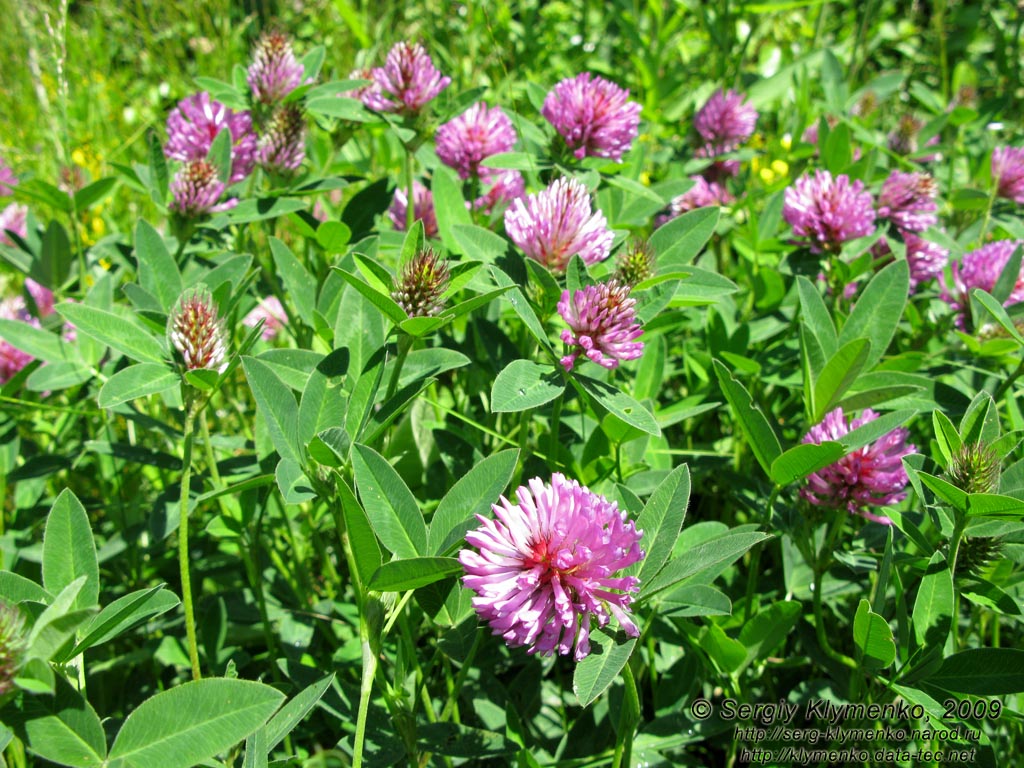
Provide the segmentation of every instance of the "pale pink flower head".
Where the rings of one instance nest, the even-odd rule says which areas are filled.
[[[906,497],[907,474],[902,464],[902,458],[916,451],[916,447],[906,442],[909,432],[904,428],[900,427],[889,432],[874,442],[854,450],[836,462],[809,475],[799,495],[812,504],[835,509],[845,509],[849,512],[886,525],[893,524],[889,518],[871,513],[868,508],[894,504]],[[825,416],[821,423],[812,427],[801,442],[808,444],[820,444],[826,441],[837,441],[853,430],[878,418],[878,413],[866,408],[859,417],[850,421],[844,416],[842,408],[837,408]]]
[[[23,239],[27,236],[27,218],[28,210],[27,206],[15,203],[9,203],[0,213],[0,243],[7,245],[15,245],[8,232],[12,233]]]
[[[222,130],[227,129],[232,139],[232,159],[230,183],[236,183],[246,178],[254,170],[257,141],[252,126],[251,117],[248,111],[235,112],[210,97],[207,92],[201,92],[180,101],[167,120],[168,141],[164,148],[166,157],[184,162],[206,159],[214,140]]]
[[[489,214],[500,204],[509,203],[525,194],[525,183],[521,173],[515,170],[497,170],[490,173],[493,182],[489,189],[475,200],[472,205],[473,209]]]
[[[617,368],[621,360],[632,360],[641,356],[645,344],[635,341],[643,333],[635,315],[636,300],[630,296],[630,286],[613,281],[585,287],[572,293],[565,289],[557,306],[560,315],[569,327],[561,332],[561,339],[573,350],[559,361],[567,371],[571,372],[580,354],[607,369]]]
[[[960,261],[954,261],[951,267],[952,286],[946,285],[943,278],[942,298],[946,301],[959,313],[956,320],[957,327],[963,329],[966,325],[966,317],[970,311],[970,295],[972,290],[979,288],[991,293],[1017,246],[1024,246],[1024,241],[1014,240],[1003,240],[986,244],[980,248],[965,254]],[[1009,306],[1024,301],[1024,261],[1014,287],[1002,305]]]
[[[387,54],[384,68],[373,68],[371,74],[378,88],[364,92],[362,99],[365,105],[379,112],[400,112],[406,114],[416,114],[451,83],[451,78],[442,75],[435,67],[430,56],[419,43],[399,42]]]
[[[753,106],[745,102],[746,96],[732,91],[719,90],[713,94],[695,116],[694,125],[697,131],[707,144],[714,148],[716,154],[722,154],[733,151],[749,139],[755,129],[759,114]]]
[[[496,520],[479,515],[480,527],[466,534],[466,542],[480,551],[464,548],[459,555],[465,586],[477,594],[472,601],[478,616],[489,623],[494,635],[501,636],[509,647],[527,647],[527,653],[570,655],[578,662],[590,653],[590,633],[594,617],[602,628],[614,617],[629,637],[639,637],[639,630],[629,613],[633,595],[640,588],[636,576],[615,575],[644,558],[640,543],[643,534],[615,503],[556,472],[547,484],[538,476],[516,490],[516,504],[503,497],[492,507]]]
[[[26,366],[34,360],[33,356],[13,346],[0,335],[0,385],[5,384]],[[25,323],[34,327],[39,327],[39,321],[29,313],[26,307],[25,300],[20,296],[15,296],[0,301],[0,319]]]
[[[489,108],[484,102],[479,102],[457,117],[439,127],[435,135],[436,151],[443,163],[456,170],[462,180],[477,177],[488,183],[494,172],[486,168],[480,169],[481,161],[492,155],[510,151],[514,146],[518,138],[511,121],[499,107]]]
[[[368,82],[351,90],[340,92],[339,96],[356,99],[368,108],[380,111],[389,111],[382,108],[383,95],[381,92],[379,84],[374,80],[372,70],[368,68],[357,68],[348,75],[348,80],[363,80]]]
[[[168,318],[167,334],[172,346],[182,357],[186,370],[211,369],[223,372],[227,366],[227,335],[216,304],[208,288],[201,284],[184,291],[177,301]]]
[[[655,222],[656,226],[660,226],[685,213],[698,208],[713,206],[722,206],[734,201],[734,199],[722,184],[715,181],[709,181],[702,176],[691,176],[690,178],[694,183],[692,187],[684,193],[673,198],[670,203],[669,209],[665,214],[658,216]]]
[[[629,92],[612,82],[586,72],[559,82],[547,96],[541,110],[542,114],[561,136],[576,158],[593,157],[605,158],[619,162],[638,134],[641,105],[628,100]]]
[[[515,199],[505,213],[504,221],[507,234],[527,256],[540,262],[556,273],[564,272],[572,256],[578,254],[587,265],[602,261],[610,255],[614,234],[608,227],[606,218],[600,210],[592,211],[590,195],[582,183],[575,179],[562,177],[558,179],[542,191]]]
[[[261,338],[268,341],[276,338],[281,330],[287,322],[287,315],[279,299],[275,296],[269,296],[262,299],[243,319],[243,324],[253,329],[262,319],[263,323],[261,334]]]
[[[253,61],[248,70],[247,81],[252,91],[254,101],[265,104],[274,104],[280,101],[303,83],[304,68],[295,56],[290,38],[278,30],[262,34],[255,47]]]
[[[0,157],[0,196],[6,196],[12,194],[13,189],[18,183],[18,179],[2,157]]]
[[[175,175],[169,187],[172,197],[169,209],[187,218],[197,218],[205,215],[230,209],[237,205],[237,199],[231,199],[221,203],[219,201],[226,187],[219,179],[216,167],[205,160],[194,160],[186,163]]]
[[[436,237],[438,233],[438,228],[432,192],[418,181],[414,181],[413,187],[414,203],[414,220],[419,220],[423,222],[424,232],[427,237]],[[395,190],[393,201],[389,209],[388,213],[393,225],[396,230],[403,231],[407,230],[407,190],[403,185]]]
[[[937,186],[933,177],[926,173],[915,172],[907,173],[895,169],[885,181],[879,196],[877,214],[881,218],[888,218],[900,229],[911,232],[921,232],[937,223],[936,202]]]
[[[305,138],[306,132],[305,121],[301,109],[293,104],[287,104],[277,110],[270,121],[265,132],[259,139],[256,157],[258,163],[264,169],[278,174],[287,175],[297,171],[305,158]]]
[[[810,249],[816,253],[838,251],[844,242],[871,234],[874,230],[875,213],[871,194],[863,189],[863,184],[858,180],[853,182],[843,173],[834,178],[827,170],[817,170],[813,176],[803,175],[785,190],[784,198],[783,217],[792,227],[798,237],[807,238]]]
[[[998,147],[993,150],[991,161],[991,175],[997,186],[997,193],[999,197],[1005,198],[1024,205],[1024,148],[1006,147]]]

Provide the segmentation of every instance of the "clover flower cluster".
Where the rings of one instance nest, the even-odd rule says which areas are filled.
[[[956,325],[962,330],[966,329],[971,303],[971,292],[976,288],[991,293],[1017,247],[1024,247],[1024,241],[1014,240],[1002,240],[986,244],[980,248],[967,253],[959,260],[953,262],[951,266],[951,281],[942,280],[942,298],[957,312]],[[1006,306],[1024,302],[1024,262],[1009,294],[1002,304]]]
[[[828,171],[818,170],[812,175],[803,175],[784,191],[783,217],[793,228],[794,234],[806,241],[813,253],[837,252],[844,242],[871,234],[874,229],[875,213],[872,197],[859,180],[851,182],[848,176],[841,174],[834,178]]]
[[[527,647],[528,654],[570,655],[578,662],[590,653],[590,634],[594,620],[603,628],[614,617],[629,636],[637,637],[640,631],[630,615],[629,605],[640,584],[635,576],[617,575],[646,556],[640,546],[642,534],[615,503],[556,472],[547,483],[538,476],[516,490],[514,503],[503,496],[493,507],[494,519],[477,514],[481,526],[466,534],[466,542],[477,550],[465,548],[458,554],[465,573],[462,583],[476,593],[472,600],[475,611],[511,647]]]
[[[629,150],[638,133],[640,104],[628,100],[629,92],[612,82],[585,72],[575,77],[561,80],[546,97],[541,112],[542,116],[553,126],[575,158],[598,157],[620,162],[624,153]]]

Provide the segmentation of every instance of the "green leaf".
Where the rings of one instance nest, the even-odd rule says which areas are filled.
[[[306,110],[312,113],[340,119],[351,122],[371,122],[377,119],[361,102],[355,99],[341,96],[331,96],[313,98],[306,102]]]
[[[1019,344],[1024,346],[1024,337],[1017,329],[1015,324],[999,301],[983,290],[976,288],[971,293],[972,299],[982,306],[1008,334],[1012,338]]]
[[[834,355],[829,359],[813,384],[813,410],[812,421],[818,423],[850,387],[864,368],[871,352],[871,343],[866,339],[861,338],[842,345]]]
[[[989,516],[994,517],[999,517],[1003,516],[1015,518],[1024,518],[1024,500],[1004,495],[980,493],[967,494],[966,506],[968,516],[973,517]]]
[[[818,342],[826,357],[834,355],[838,347],[838,338],[832,317],[819,292],[808,278],[802,275],[797,277],[797,284],[800,300],[801,318]]]
[[[55,219],[49,223],[41,243],[39,260],[34,262],[31,272],[31,276],[45,286],[58,287],[67,280],[73,256],[69,239],[66,231]]]
[[[82,303],[62,302],[54,308],[65,320],[75,325],[77,331],[84,334],[137,361],[162,363],[167,354],[163,343],[127,317],[114,314]]]
[[[300,445],[305,446],[319,433],[329,428],[338,427],[344,423],[346,412],[345,398],[339,388],[330,386],[328,377],[319,370],[314,370],[310,375],[301,397],[297,415],[297,438]]]
[[[864,667],[871,669],[880,669],[888,667],[895,659],[896,650],[891,629],[883,617],[871,610],[868,600],[861,598],[854,620],[854,640]]]
[[[491,231],[475,225],[455,223],[451,229],[451,237],[455,244],[454,250],[463,254],[469,259],[481,261],[486,264],[492,263],[506,252],[508,245],[508,241]]]
[[[949,633],[952,622],[954,599],[953,578],[945,559],[941,553],[935,552],[929,561],[925,576],[921,580],[912,613],[914,636],[919,647],[939,647],[943,646]]]
[[[341,253],[350,241],[351,237],[351,229],[345,224],[339,221],[328,220],[321,223],[316,230],[316,242],[329,254]]]
[[[715,372],[727,401],[757,460],[767,475],[771,476],[771,465],[782,453],[781,444],[766,417],[755,404],[747,391],[720,361],[713,360]]]
[[[1020,280],[1022,255],[1024,250],[1018,244],[1004,266],[991,291],[992,297],[1001,304],[1007,301]]]
[[[827,441],[820,444],[799,444],[789,449],[777,457],[771,466],[770,475],[773,482],[779,486],[783,487],[839,460],[845,453],[843,446],[837,442]]]
[[[1021,616],[1022,612],[1021,605],[1012,596],[989,581],[979,578],[973,578],[961,587],[961,595],[975,604],[1008,616]]]
[[[108,196],[119,183],[119,179],[115,177],[105,177],[97,180],[74,192],[74,207],[80,214],[86,211],[94,205]]]
[[[414,558],[426,552],[427,529],[415,498],[403,480],[385,458],[368,446],[356,444],[353,459],[353,467],[357,488],[368,518],[378,537],[390,553],[402,558]]]
[[[625,633],[620,631],[613,635],[609,634],[608,629],[596,629],[590,635],[592,651],[576,665],[573,678],[573,690],[581,706],[589,706],[612,684],[628,661],[636,644],[636,638],[625,638]]]
[[[491,155],[481,161],[480,165],[485,168],[515,170],[524,171],[535,171],[539,169],[540,164],[534,156],[525,152],[506,152]]]
[[[496,376],[491,391],[491,411],[496,412],[516,412],[534,408],[552,401],[564,392],[565,388],[564,376],[550,365],[542,365],[529,360],[520,359],[510,363]]]
[[[933,429],[937,444],[944,458],[946,467],[948,467],[954,454],[961,449],[963,444],[956,428],[946,415],[940,411],[936,410],[932,412]]]
[[[802,608],[801,602],[789,600],[777,602],[758,612],[741,629],[738,640],[745,646],[747,653],[746,659],[747,663],[766,657],[782,644],[800,619]]]
[[[298,407],[291,390],[274,372],[270,367],[256,358],[244,356],[241,361],[258,407],[267,424],[272,443],[281,457],[290,459],[302,466],[303,456],[298,443]]]
[[[916,411],[907,409],[884,414],[840,437],[837,441],[849,452],[868,444],[905,423],[916,414]]]
[[[51,594],[33,581],[10,571],[0,570],[0,599],[11,604],[15,604],[25,601],[29,601],[49,604],[54,599]]]
[[[592,398],[607,410],[626,423],[645,433],[656,436],[661,435],[661,429],[651,412],[645,407],[623,391],[606,383],[575,372],[571,379],[574,385],[581,387]]]
[[[282,497],[286,504],[300,504],[315,499],[317,495],[309,479],[304,473],[302,467],[294,460],[281,457],[275,471],[275,478]]]
[[[347,482],[339,476],[337,486],[341,508],[340,512],[341,520],[338,526],[339,531],[344,530],[348,537],[353,558],[353,568],[357,581],[364,590],[373,575],[382,563],[382,555],[378,541],[365,511]],[[339,513],[336,509],[336,520]]]
[[[166,365],[158,363],[137,363],[117,372],[107,380],[101,388],[98,395],[98,403],[101,408],[110,408],[134,399],[166,391],[179,385],[182,379],[175,371]]]
[[[169,184],[169,176],[166,159],[156,131],[150,130],[147,136],[149,164],[149,174],[151,186],[150,193],[153,200],[159,207],[167,204]]]
[[[279,197],[243,200],[226,214],[230,224],[240,224],[276,218],[296,211],[303,210],[307,207],[305,202],[292,198]]]
[[[313,326],[316,300],[316,288],[317,282],[287,246],[275,237],[270,237],[270,248],[277,271],[283,283],[286,295],[293,302],[300,317],[306,324]]]
[[[284,705],[269,721],[265,726],[266,732],[265,753],[269,753],[308,715],[334,682],[336,674],[332,673],[307,687]]]
[[[464,538],[465,533],[476,523],[476,515],[487,515],[511,481],[519,456],[518,449],[507,449],[488,457],[474,467],[456,482],[440,501],[432,517],[428,533],[427,551],[436,555],[443,555]]]
[[[62,590],[39,616],[33,625],[27,641],[28,646],[27,657],[50,661],[58,652],[74,635],[79,626],[95,612],[95,608],[72,609],[87,580],[86,576],[80,576]]]
[[[88,517],[84,508],[75,495],[66,488],[55,501],[47,518],[43,543],[43,559],[42,563],[43,585],[48,592],[56,595],[81,576],[86,580],[71,607],[88,608],[97,604],[99,592],[99,571],[95,546]]]
[[[219,181],[225,184],[229,183],[231,174],[233,137],[230,130],[222,128],[211,143],[206,159],[217,168],[217,173]]]
[[[660,571],[658,575],[645,585],[641,585],[639,600],[644,600],[661,591],[703,572],[708,572],[733,562],[754,546],[773,537],[760,532],[738,531],[728,531],[688,550],[673,559]]]
[[[916,475],[924,485],[934,492],[936,496],[963,513],[967,511],[968,496],[965,492],[943,479],[921,471],[917,471]]]
[[[736,672],[747,659],[747,649],[738,641],[728,636],[721,627],[711,622],[701,634],[700,645],[722,672],[729,674]]]
[[[660,598],[661,609],[663,613],[678,616],[730,615],[732,611],[732,602],[721,590],[702,584],[685,584]]]
[[[130,714],[121,727],[109,755],[109,768],[189,768],[226,750],[244,739],[268,720],[284,699],[283,694],[264,684],[236,679],[209,678],[187,683],[155,695],[144,702]]]
[[[418,557],[414,558],[393,560],[380,566],[370,579],[369,589],[380,592],[399,592],[412,590],[439,581],[451,575],[461,572],[462,566],[456,558],[442,557]]]
[[[684,522],[690,495],[690,476],[688,466],[684,464],[671,471],[654,490],[636,521],[636,527],[644,532],[642,546],[646,555],[639,569],[639,579],[642,584],[656,577],[669,558]]]
[[[40,695],[26,696],[24,700],[24,712],[17,715],[13,724],[17,733],[26,743],[29,750],[44,759],[58,764],[78,768],[99,768],[105,765],[106,741],[101,721],[91,706],[63,677],[57,675],[54,696]]]
[[[461,183],[454,171],[444,166],[439,166],[433,173],[431,188],[433,196],[435,214],[437,219],[437,228],[445,248],[452,252],[459,252],[459,245],[452,231],[454,226],[473,226],[472,217],[466,207],[461,187]]]
[[[510,289],[505,298],[541,347],[545,351],[554,356],[554,352],[551,346],[544,328],[532,307],[522,292],[512,279],[501,270],[491,265],[489,269],[495,283],[500,287]]]
[[[72,347],[55,333],[35,327],[23,321],[0,318],[0,337],[12,346],[29,354],[36,358],[49,362],[61,362],[66,361],[73,357]]]
[[[684,265],[690,264],[700,252],[715,231],[720,215],[720,209],[716,207],[704,207],[683,214],[660,227],[651,235],[649,242],[657,257],[657,272],[671,272]]]
[[[135,232],[135,248],[138,265],[139,285],[157,299],[165,312],[170,312],[183,290],[183,282],[179,269],[160,234],[144,219],[138,219]]]
[[[397,325],[408,319],[408,314],[388,295],[382,293],[355,275],[337,267],[333,267],[343,278],[347,282],[382,312],[384,316]]]
[[[871,280],[856,303],[839,336],[838,343],[842,346],[858,338],[867,338],[870,342],[870,352],[864,364],[864,370],[871,370],[886,352],[898,325],[909,296],[909,268],[905,259],[893,262],[879,271]]]
[[[67,656],[72,658],[87,649],[104,643],[148,619],[160,615],[177,606],[180,602],[176,595],[165,589],[162,584],[152,588],[134,591],[117,599],[102,609],[84,630],[84,636]]]
[[[926,679],[927,682],[947,691],[978,696],[997,696],[1024,692],[1024,650],[1009,648],[977,648],[956,653],[946,658],[940,668]]]

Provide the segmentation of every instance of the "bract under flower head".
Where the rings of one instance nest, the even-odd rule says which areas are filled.
[[[613,83],[590,73],[583,73],[574,78],[568,78],[559,82],[547,96],[541,111],[544,116],[562,137],[577,159],[588,157],[606,158],[619,162],[638,134],[640,105],[628,100],[629,92]]]
[[[439,127],[435,135],[436,151],[442,162],[456,170],[462,179],[477,177],[488,183],[496,172],[480,166],[481,161],[492,155],[510,151],[517,141],[517,135],[511,121],[499,107],[489,108],[484,102],[479,102],[457,117]]]
[[[590,196],[584,185],[574,178],[560,178],[539,193],[523,196],[513,201],[504,216],[506,232],[513,241],[528,256],[540,262],[556,273],[564,272],[572,256],[578,254],[588,266],[609,257],[614,236],[607,226],[607,220],[601,211],[592,211]]]
[[[844,173],[834,178],[827,170],[817,170],[813,176],[804,175],[797,179],[784,193],[783,217],[792,227],[797,236],[807,238],[810,249],[818,254],[823,251],[836,252],[844,242],[871,234],[874,229],[875,215],[871,194],[863,189],[863,184],[858,180],[852,182]]]
[[[870,512],[868,508],[893,504],[905,498],[908,478],[901,459],[916,451],[916,446],[906,443],[909,432],[901,427],[889,432],[874,442],[854,450],[836,462],[809,475],[800,496],[814,505],[845,510],[876,522],[891,525],[891,519]],[[866,408],[860,417],[848,422],[841,408],[836,408],[825,416],[822,422],[812,427],[801,442],[811,444],[820,444],[826,441],[836,441],[853,430],[878,418],[878,413]]]
[[[630,286],[613,281],[585,287],[570,295],[569,290],[563,291],[557,310],[570,328],[561,332],[563,342],[576,348],[560,360],[565,370],[572,370],[578,357],[583,354],[592,361],[608,369],[615,369],[622,360],[637,359],[642,353],[645,344],[634,340],[643,334],[635,316],[635,299],[629,296]]]
[[[969,310],[971,290],[981,289],[990,293],[1007,265],[1015,249],[1024,245],[1024,241],[1010,240],[1003,240],[986,244],[980,248],[967,253],[958,261],[954,261],[951,267],[952,285],[946,285],[944,278],[942,297],[959,313],[956,322],[958,328],[964,329],[966,325],[966,314]],[[1010,306],[1024,301],[1024,262],[1014,285],[1003,305]]]
[[[996,183],[998,196],[1011,200],[1019,204],[1024,204],[1024,148],[1006,147],[997,147],[993,152],[991,160],[991,176]]]
[[[477,515],[481,527],[467,533],[466,542],[479,550],[463,549],[458,556],[465,571],[464,584],[476,593],[472,603],[478,614],[511,647],[527,646],[529,653],[568,655],[571,651],[578,662],[590,653],[589,637],[593,618],[604,628],[613,615],[628,635],[636,638],[640,633],[628,610],[639,584],[637,577],[615,575],[645,557],[640,545],[642,534],[616,504],[555,472],[549,484],[536,477],[516,490],[517,505],[503,497],[493,507],[496,520]]]
[[[224,129],[229,130],[232,140],[232,162],[229,183],[236,183],[246,178],[254,169],[257,144],[249,112],[243,111],[237,113],[211,98],[207,92],[201,92],[180,101],[167,120],[168,141],[164,148],[165,156],[184,162],[195,160],[205,160],[216,136]]]
[[[416,114],[451,83],[451,78],[442,75],[435,67],[430,56],[419,43],[400,42],[393,46],[387,56],[384,68],[373,68],[371,74],[377,87],[363,92],[362,97],[364,105],[381,112],[400,112],[408,114]]]

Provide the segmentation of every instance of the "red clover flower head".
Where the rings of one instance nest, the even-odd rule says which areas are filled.
[[[944,282],[942,296],[958,313],[956,323],[958,328],[965,329],[966,314],[970,312],[970,295],[972,290],[978,288],[991,292],[1017,246],[1024,246],[1024,241],[1016,240],[1002,240],[989,243],[976,250],[966,253],[960,261],[954,261],[951,268],[952,288]],[[1003,306],[1009,306],[1024,301],[1024,262],[1009,297],[1004,301]]]
[[[6,196],[12,194],[13,188],[17,186],[18,180],[10,167],[6,163],[4,159],[0,156],[0,196]]]
[[[911,232],[902,232],[910,274],[910,287],[912,293],[920,284],[941,276],[949,260],[949,251],[939,244],[922,238]]]
[[[866,507],[878,507],[893,504],[905,498],[908,478],[901,461],[903,457],[916,451],[916,447],[905,442],[910,432],[901,427],[889,432],[874,442],[853,451],[834,463],[809,475],[805,487],[800,490],[801,497],[814,505],[838,509],[844,508],[849,512],[886,525],[892,525],[891,519],[870,512]],[[838,440],[853,430],[878,418],[878,413],[866,408],[860,417],[849,421],[844,415],[842,408],[837,408],[825,416],[821,423],[812,427],[801,442],[811,444]]]
[[[365,105],[379,112],[400,112],[406,114],[416,114],[451,83],[451,78],[442,75],[435,67],[430,56],[419,43],[399,42],[387,54],[384,68],[373,68],[371,74],[378,88],[366,91],[362,98]]]
[[[998,147],[992,152],[991,165],[991,175],[997,186],[997,193],[999,197],[1005,198],[1024,205],[1024,148],[1006,147]]]
[[[414,220],[422,220],[426,237],[435,237],[438,233],[438,229],[432,192],[418,181],[414,181],[413,187],[414,203]],[[404,232],[407,228],[407,190],[403,185],[395,190],[393,201],[388,212],[390,218],[395,229]]]
[[[269,171],[284,175],[291,174],[298,170],[305,158],[305,123],[301,109],[297,105],[289,104],[278,109],[274,114],[265,132],[259,140],[256,158],[260,166]]]
[[[702,176],[691,176],[690,178],[694,183],[692,187],[684,193],[673,198],[667,212],[657,217],[655,222],[656,226],[661,226],[683,214],[695,209],[710,206],[722,206],[734,201],[734,199],[723,185],[715,181],[709,181]]]
[[[22,238],[27,237],[27,218],[28,210],[27,206],[16,203],[9,203],[0,213],[0,243],[7,245],[15,245],[7,232],[12,233]]]
[[[35,359],[32,355],[12,345],[0,335],[0,385],[5,384],[26,366]],[[28,312],[24,298],[19,295],[0,301],[0,319],[25,323],[34,327],[39,328],[39,321]]]
[[[563,178],[558,179],[541,192],[514,199],[504,215],[505,231],[513,241],[527,256],[540,262],[556,273],[563,273],[572,256],[578,254],[588,266],[601,261],[609,256],[614,236],[603,213],[592,209],[590,196],[584,185],[575,178]]]
[[[182,355],[186,370],[212,369],[222,372],[227,368],[227,342],[225,328],[218,314],[218,307],[207,287],[201,284],[184,291],[171,312],[168,321],[168,337],[172,345]]]
[[[510,202],[524,195],[525,191],[525,184],[521,172],[514,170],[497,170],[491,172],[490,176],[493,182],[490,188],[473,202],[472,206],[474,210],[480,210],[487,214],[491,213],[498,204]]]
[[[164,148],[164,153],[168,158],[186,162],[192,160],[205,160],[214,140],[223,129],[229,130],[232,140],[232,164],[229,182],[233,184],[245,179],[252,171],[255,164],[257,141],[252,129],[251,117],[248,111],[235,112],[210,97],[207,92],[201,92],[180,101],[167,120],[168,141]]]
[[[54,310],[54,296],[51,290],[29,277],[25,278],[25,288],[31,297],[35,305],[38,317],[42,318],[53,314]]]
[[[755,129],[758,117],[758,113],[754,107],[745,102],[746,97],[731,90],[719,90],[713,94],[695,116],[694,125],[697,131],[707,144],[715,148],[715,154],[722,154],[733,151],[750,138]]]
[[[295,57],[290,38],[279,31],[271,31],[263,34],[257,42],[253,57],[253,61],[248,70],[247,81],[251,89],[255,101],[265,104],[274,104],[279,102],[303,83],[304,67]]]
[[[611,281],[579,289],[572,294],[565,289],[557,306],[560,315],[570,328],[561,332],[562,341],[574,349],[559,361],[568,372],[572,370],[578,357],[582,354],[592,361],[608,369],[617,368],[621,360],[632,360],[641,356],[644,343],[635,341],[643,332],[635,317],[636,300],[630,296],[630,286]]]
[[[261,334],[261,338],[268,341],[274,339],[287,322],[287,315],[279,299],[272,295],[262,299],[244,318],[242,322],[246,327],[254,328],[262,319],[263,323]]]
[[[169,209],[187,218],[197,218],[210,213],[220,212],[234,207],[238,201],[233,198],[222,203],[218,203],[225,189],[225,184],[219,180],[216,167],[205,160],[194,160],[188,162],[177,172],[170,185],[172,199]]]
[[[920,232],[936,224],[938,220],[936,215],[937,205],[935,200],[937,189],[934,179],[929,174],[914,172],[910,173],[894,170],[885,181],[879,196],[877,215],[881,218],[888,218],[900,229],[911,232]]]
[[[517,140],[517,135],[511,121],[499,107],[490,108],[483,102],[479,102],[457,117],[439,127],[435,135],[436,151],[442,162],[457,171],[461,179],[480,178],[485,182],[489,181],[494,172],[480,168],[480,162],[491,155],[511,151]]]
[[[561,136],[576,158],[593,157],[606,158],[620,163],[623,154],[629,150],[633,140],[637,137],[641,105],[628,100],[629,92],[612,82],[586,72],[559,82],[547,96],[541,110],[542,114]]]
[[[828,171],[818,169],[813,176],[803,175],[785,190],[783,216],[799,237],[808,238],[810,249],[817,254],[823,251],[836,252],[844,242],[871,234],[874,229],[875,215],[871,194],[865,190],[860,180],[852,182],[844,173],[834,178]]]
[[[509,647],[528,646],[528,653],[569,655],[579,662],[589,654],[592,619],[596,617],[599,627],[605,627],[613,616],[629,636],[637,637],[640,631],[630,616],[631,595],[640,589],[637,577],[615,575],[646,556],[640,546],[642,533],[614,503],[556,472],[547,484],[538,476],[516,490],[517,504],[502,496],[492,507],[496,520],[479,515],[480,527],[466,534],[466,542],[480,551],[463,548],[458,556],[465,572],[464,585],[476,593],[472,601],[478,616],[489,623],[493,634],[501,636]]]

